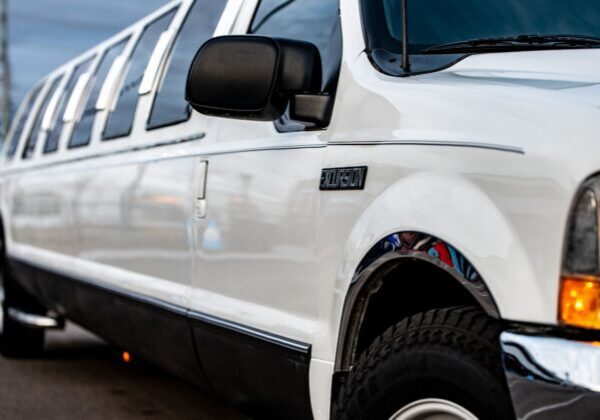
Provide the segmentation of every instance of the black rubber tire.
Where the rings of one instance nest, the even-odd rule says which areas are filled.
[[[0,242],[1,261],[0,274],[4,291],[4,300],[2,304],[3,315],[2,326],[2,334],[0,342],[0,352],[3,356],[11,358],[31,358],[40,356],[44,351],[45,330],[29,328],[13,320],[8,314],[8,308],[14,308],[22,310],[29,313],[38,314],[45,314],[46,310],[38,302],[25,292],[9,278],[7,274],[3,249],[3,244]]]
[[[428,311],[403,320],[378,337],[362,355],[340,389],[334,410],[337,420],[363,419],[376,420],[387,420],[401,408],[415,401],[428,398],[437,398],[451,401],[467,409],[480,420],[492,419],[496,420],[513,419],[514,415],[502,368],[499,344],[500,324],[475,307],[457,307]]]

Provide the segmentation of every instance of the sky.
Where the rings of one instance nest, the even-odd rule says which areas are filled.
[[[165,4],[168,0],[9,0],[9,55],[12,81],[11,85],[13,112],[32,85],[51,71],[65,62],[115,34],[126,27]]]

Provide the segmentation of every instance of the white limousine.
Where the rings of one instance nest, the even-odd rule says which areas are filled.
[[[52,72],[31,89],[16,114],[1,157],[0,182],[1,254],[5,291],[2,353],[13,358],[41,355],[45,331],[71,319],[115,344],[191,382],[256,419],[528,419],[595,418],[600,411],[600,114],[600,3],[584,0],[177,0]]]

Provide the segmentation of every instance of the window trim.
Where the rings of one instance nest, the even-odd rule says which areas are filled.
[[[178,125],[183,125],[188,123],[193,120],[193,109],[188,105],[187,117],[159,124],[151,125],[151,119],[152,115],[160,89],[163,84],[172,60],[178,40],[190,14],[197,0],[190,0],[188,5],[178,26],[174,36],[165,52],[161,65],[157,73],[154,85],[152,90],[149,94],[150,98],[147,116],[145,120],[145,131],[150,132]],[[239,22],[244,18],[243,14],[251,5],[252,16],[261,0],[227,0],[222,12],[209,39],[218,36],[235,34]],[[245,29],[244,31],[240,33],[246,33]]]
[[[55,73],[62,79],[53,95],[54,97],[58,97],[54,106],[51,106],[54,99],[53,97],[44,115],[44,117],[40,131],[40,137],[36,146],[37,150],[34,155],[32,161],[39,157],[42,158],[46,155],[53,152],[45,152],[45,144],[50,131],[52,130],[56,121],[56,115],[59,109],[60,98],[63,94],[64,90],[74,68],[62,68]],[[45,128],[44,125],[44,120],[47,118],[51,120],[49,127]]]
[[[64,73],[66,77],[65,78],[64,83],[61,87],[61,95],[65,95],[67,86],[72,79],[78,66],[79,66],[89,61],[88,69],[82,73],[76,82],[68,98],[65,98],[65,108],[60,112],[62,103],[59,99],[59,103],[54,111],[56,114],[53,119],[52,125],[45,133],[42,149],[42,155],[51,155],[61,151],[65,137],[66,129],[71,127],[73,122],[64,120],[65,111],[75,92],[76,85],[82,75],[90,71],[90,69],[95,67],[98,59],[98,49],[94,49],[81,56],[78,60],[69,65],[68,70]],[[56,148],[52,150],[46,150],[46,145],[49,136],[54,130],[60,118],[62,121],[62,127],[58,136]]]
[[[34,88],[30,89],[23,98],[19,104],[18,108],[11,121],[9,131],[2,145],[2,149],[1,153],[2,157],[2,161],[7,163],[12,161],[8,157],[8,151],[11,144],[18,124],[22,117],[29,100],[35,89],[35,85]],[[19,146],[17,146],[15,150],[15,154]]]
[[[36,158],[37,152],[41,143],[40,139],[45,138],[45,133],[43,127],[43,122],[46,114],[49,110],[54,95],[62,89],[65,73],[59,73],[55,75],[49,76],[45,79],[45,84],[43,90],[39,93],[41,101],[39,101],[35,110],[35,116],[28,134],[24,141],[22,149],[20,153],[20,160],[25,161],[30,161]],[[33,130],[38,119],[41,117],[39,129],[36,135],[35,142],[31,155],[25,156],[30,140],[32,140]],[[46,100],[46,108],[43,115],[39,115]]]
[[[23,125],[23,129],[17,141],[15,150],[11,156],[8,156],[8,147],[6,150],[6,162],[20,162],[25,141],[32,127],[33,121],[33,114],[36,113],[39,106],[40,97],[46,86],[47,78],[45,78],[35,83],[35,84],[26,97],[24,101],[25,108],[23,109],[23,113],[30,104],[31,106],[29,113],[25,117],[25,121]],[[33,94],[36,97],[32,98]]]
[[[148,95],[139,95],[139,86],[136,90],[137,98],[136,104],[132,116],[132,123],[127,133],[116,136],[105,136],[105,131],[110,120],[110,116],[117,106],[121,90],[130,70],[133,56],[145,32],[149,26],[173,12],[173,15],[169,23],[159,37],[166,31],[172,28],[176,23],[178,15],[184,6],[184,2],[178,2],[170,5],[165,11],[161,9],[161,13],[148,20],[138,28],[138,33],[133,42],[132,46],[127,52],[128,56],[127,63],[124,67],[121,75],[118,88],[114,90],[114,97],[107,103],[111,104],[105,109],[106,115],[104,121],[104,125],[100,134],[100,141],[103,143],[111,143],[116,140],[129,138],[135,129],[136,116],[141,107],[140,98]],[[158,38],[148,59],[148,62],[157,46]]]
[[[204,128],[198,125],[198,121],[194,115],[192,124],[183,126],[181,132],[173,133],[169,131],[146,132],[144,126],[150,94],[140,96],[131,133],[128,137],[120,138],[115,141],[102,141],[101,135],[108,116],[108,112],[111,102],[104,108],[99,110],[95,118],[91,141],[87,147],[69,149],[65,146],[66,155],[60,154],[58,158],[53,158],[49,165],[76,162],[92,157],[97,158],[113,155],[122,156],[124,152],[131,152],[148,149],[148,146],[172,147],[173,144],[186,143],[191,139],[197,140],[205,136]],[[131,39],[122,53],[125,57],[129,57],[146,24],[175,8],[179,9],[173,18],[172,28],[178,28],[192,0],[175,0],[167,4],[98,46],[97,50],[99,51],[128,37]],[[119,79],[123,78],[123,72],[119,72]],[[119,81],[118,86],[122,86],[122,81]]]
[[[146,132],[184,123],[190,120],[191,114],[191,109],[189,110],[187,118],[185,120],[153,126],[150,126],[150,121],[159,91],[162,86],[170,64],[172,60],[175,47],[184,26],[192,10],[194,5],[197,0],[192,0],[185,12],[185,15],[179,24],[170,43],[166,49],[161,63],[156,74],[152,89],[149,93],[151,95],[151,100],[148,109],[145,127]]]
[[[92,74],[90,80],[80,100],[83,101],[78,112],[76,114],[74,119],[69,123],[70,127],[68,136],[66,138],[66,150],[81,149],[94,145],[94,133],[99,116],[101,113],[105,112],[108,107],[103,109],[98,109],[96,105],[101,94],[108,80],[110,70],[118,58],[127,52],[135,35],[133,32],[127,32],[106,46],[98,49],[94,65],[87,72]],[[97,74],[104,59],[111,49],[117,46],[123,42],[122,51],[114,58],[107,73],[105,78],[100,87],[95,103],[93,104],[95,112],[93,118],[90,130],[90,138],[88,142],[84,144],[72,144],[73,135],[78,125],[81,121],[86,107],[90,99],[91,91],[96,80]],[[85,96],[85,101],[82,100]]]
[[[171,27],[167,28],[159,37],[154,50],[152,53],[148,62],[147,71],[151,68],[150,72],[145,72],[139,86],[138,95],[143,96],[149,94],[157,87],[159,77],[162,73],[162,67],[177,40],[178,35],[181,30],[181,26],[176,30]]]
[[[72,75],[77,64],[68,67],[63,73],[63,79],[56,93],[59,96],[54,107],[47,109],[46,114],[50,112],[55,115],[46,116],[51,120],[50,124],[47,128],[42,130],[43,135],[43,139],[40,143],[41,153],[42,157],[46,155],[52,155],[60,150],[60,144],[59,144],[55,150],[46,151],[46,143],[49,135],[54,128],[59,116],[60,105],[61,99],[64,94],[65,89]],[[58,142],[60,143],[60,137]]]

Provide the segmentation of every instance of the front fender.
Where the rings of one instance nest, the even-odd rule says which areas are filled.
[[[475,184],[463,176],[432,172],[422,172],[407,176],[386,189],[374,199],[357,220],[345,245],[343,259],[344,263],[338,272],[336,290],[349,290],[352,283],[357,277],[361,262],[378,243],[391,235],[401,232],[418,232],[438,238],[455,249],[470,262],[485,284],[497,306],[500,317],[505,317],[511,308],[527,308],[528,313],[543,317],[545,305],[541,298],[544,294],[538,290],[539,283],[531,280],[534,276],[530,261],[512,226],[494,202]],[[345,302],[338,302],[340,311]]]

